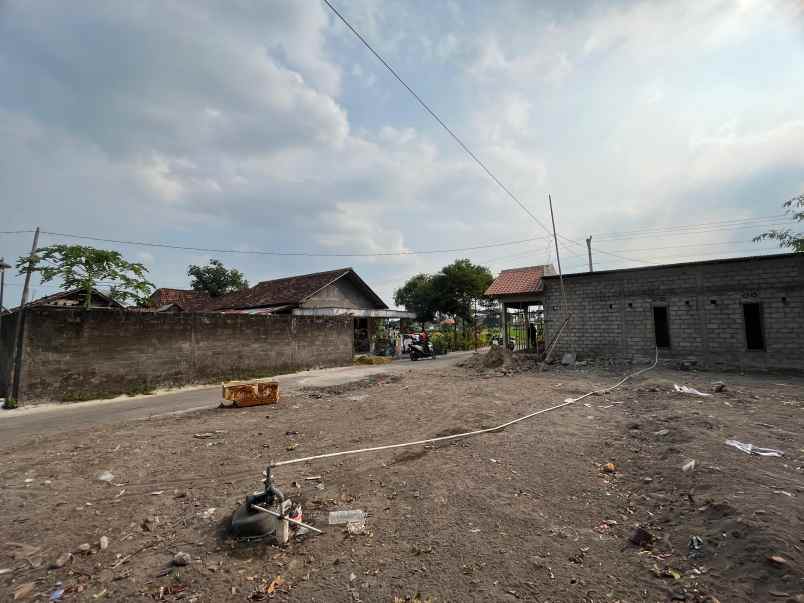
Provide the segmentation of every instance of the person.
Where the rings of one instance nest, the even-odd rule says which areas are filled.
[[[529,349],[534,350],[536,349],[537,341],[537,332],[535,324],[531,321],[528,326],[528,345]]]

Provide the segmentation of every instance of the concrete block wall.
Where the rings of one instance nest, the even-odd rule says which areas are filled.
[[[556,350],[558,354],[570,351],[593,356],[607,356],[641,360],[652,359],[655,352],[653,306],[667,306],[671,346],[660,350],[660,358],[696,359],[701,365],[725,368],[772,368],[804,370],[804,253],[757,257],[565,276],[564,283],[567,296],[566,309],[574,315],[559,340]],[[545,278],[545,324],[547,341],[552,340],[563,319],[559,279]],[[746,344],[743,303],[760,302],[765,350],[748,350]]]
[[[48,401],[71,401],[147,391],[160,387],[257,377],[310,368],[346,365],[352,361],[353,330],[351,318],[277,316],[273,317],[236,314],[144,313],[110,309],[79,310],[41,307],[30,309],[26,315],[22,353],[23,360],[19,399],[26,404]]]

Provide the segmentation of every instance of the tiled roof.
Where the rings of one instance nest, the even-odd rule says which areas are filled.
[[[539,265],[535,266],[503,270],[485,292],[486,296],[493,297],[511,295],[518,295],[534,293],[540,293],[543,289],[542,277],[554,273],[552,266]]]
[[[34,306],[54,305],[61,306],[80,306],[85,297],[85,291],[80,289],[74,289],[72,290],[59,292],[33,300],[27,305]],[[96,298],[104,303],[106,307],[110,307],[123,308],[123,305],[109,296],[93,288],[91,297]],[[100,305],[97,301],[92,301],[92,307],[97,307]]]
[[[185,311],[200,311],[210,303],[211,299],[207,292],[203,291],[175,289],[169,288],[159,288],[152,293],[149,299],[152,307],[161,307],[172,304],[176,304]]]
[[[364,289],[367,296],[375,298],[375,305],[379,308],[387,308],[380,298],[369,288],[351,268],[344,268],[335,270],[282,278],[258,283],[256,286],[229,294],[216,299],[207,306],[207,310],[218,310],[267,307],[285,305],[298,305],[329,284],[345,276],[349,275]]]

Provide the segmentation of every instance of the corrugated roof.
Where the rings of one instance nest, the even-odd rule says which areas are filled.
[[[543,289],[542,277],[550,274],[554,271],[551,265],[534,266],[510,269],[503,270],[486,291],[485,296],[494,297],[510,295],[519,295],[535,293],[540,293]]]

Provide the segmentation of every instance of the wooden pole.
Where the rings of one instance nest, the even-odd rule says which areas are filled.
[[[586,240],[587,247],[588,251],[588,259],[589,273],[593,272],[593,268],[592,255],[591,246],[592,236],[590,235]]]
[[[10,368],[10,377],[7,397],[12,398],[19,404],[19,384],[21,369],[22,355],[18,353],[22,336],[24,312],[28,299],[29,286],[33,267],[33,259],[37,249],[40,231],[38,226],[35,231],[30,256],[29,254],[28,265],[20,304],[17,314],[17,321],[15,327],[15,334],[12,344]]]

